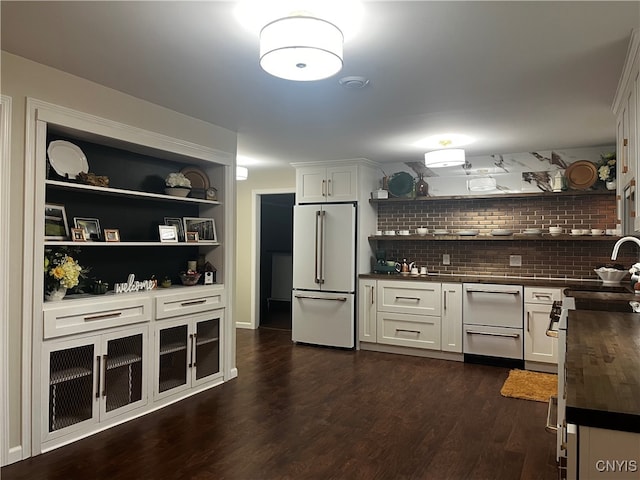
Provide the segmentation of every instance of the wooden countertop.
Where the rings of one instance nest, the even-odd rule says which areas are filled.
[[[581,425],[640,433],[640,314],[583,310],[569,311],[567,333],[567,403],[566,414],[567,422]]]

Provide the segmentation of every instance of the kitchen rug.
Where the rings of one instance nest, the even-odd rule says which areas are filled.
[[[502,396],[544,402],[548,402],[550,397],[557,394],[557,374],[552,374],[535,372],[516,369],[512,369],[500,392]]]

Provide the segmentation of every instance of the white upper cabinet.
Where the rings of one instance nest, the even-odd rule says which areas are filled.
[[[618,209],[618,218],[622,225],[623,234],[629,234],[640,231],[640,220],[636,214],[640,205],[640,200],[636,199],[635,190],[635,183],[640,176],[640,162],[638,158],[640,151],[640,118],[640,38],[636,29],[632,33],[625,63],[613,104],[613,111],[616,117],[617,176],[617,185],[619,198]]]
[[[296,169],[296,199],[297,203],[350,202],[358,200],[358,169],[357,165],[344,164],[346,165],[300,167]]]

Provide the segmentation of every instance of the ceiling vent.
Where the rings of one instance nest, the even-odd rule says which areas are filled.
[[[344,87],[350,89],[360,89],[365,87],[369,84],[369,80],[367,78],[360,76],[347,76],[339,79],[339,84]]]

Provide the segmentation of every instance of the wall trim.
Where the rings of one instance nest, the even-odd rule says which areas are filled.
[[[0,224],[0,265],[8,265],[9,259],[9,240],[10,224],[9,219],[10,211],[9,207],[10,199],[10,174],[12,97],[0,94],[0,216],[3,220]],[[9,268],[1,269],[0,278],[0,349],[1,353],[0,362],[0,414],[4,420],[0,425],[0,466],[8,464],[10,459],[9,450],[9,409],[8,400],[9,384],[8,379],[9,375],[8,334],[9,310]]]
[[[261,221],[260,208],[261,195],[278,194],[295,194],[295,187],[288,187],[286,188],[260,189],[253,189],[251,193],[252,197],[251,210],[251,223],[253,233],[251,237],[251,257],[250,270],[252,277],[250,299],[251,309],[250,322],[235,323],[238,328],[242,328],[257,329],[259,326],[258,322],[260,305],[257,299],[260,288],[259,262],[260,242],[260,225]]]

